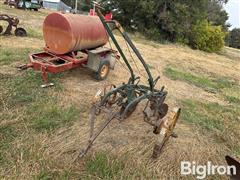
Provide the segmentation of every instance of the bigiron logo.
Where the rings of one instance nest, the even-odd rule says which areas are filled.
[[[193,175],[198,179],[203,179],[211,175],[231,175],[231,171],[232,173],[232,175],[236,175],[236,167],[234,166],[215,165],[212,164],[212,162],[208,161],[206,165],[200,165],[198,164],[194,161],[191,162],[187,161],[182,161],[181,164],[181,175]]]

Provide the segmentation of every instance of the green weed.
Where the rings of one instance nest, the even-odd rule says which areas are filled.
[[[53,131],[55,129],[61,125],[69,125],[78,117],[79,113],[77,109],[73,106],[66,108],[60,107],[53,102],[54,103],[50,103],[46,104],[42,103],[33,107],[29,110],[29,115],[31,115],[31,127],[32,127],[38,131],[43,131],[47,130],[49,132]],[[34,108],[34,112],[33,110]]]
[[[240,96],[239,92],[240,87],[237,82],[237,81],[229,77],[216,77],[216,75],[211,75],[211,77],[198,74],[197,75],[190,72],[184,71],[184,70],[173,67],[167,66],[164,70],[164,74],[168,77],[173,80],[177,80],[184,81],[188,83],[204,89],[205,90],[212,92],[217,93],[224,99],[230,103],[240,105]]]
[[[116,157],[111,155],[111,154],[104,152],[99,152],[93,156],[89,156],[86,160],[85,165],[87,176],[86,174],[86,179],[92,179],[92,177],[94,177],[102,179],[149,179],[149,178],[153,179],[157,179],[157,178],[154,174],[154,172],[147,170],[141,165],[134,165],[133,166],[134,162],[130,162],[128,157],[127,156],[127,155],[120,157]]]
[[[240,106],[240,99],[233,96],[225,96],[225,100],[229,102],[230,103],[235,104],[239,104]]]
[[[124,168],[124,163],[122,162],[114,161],[110,161],[107,154],[105,153],[100,152],[95,155],[96,156],[92,158],[87,160],[86,165],[86,169],[88,173],[98,177],[102,179],[112,179],[113,177],[117,177]]]
[[[8,101],[11,106],[22,105],[30,105],[29,103],[37,101],[37,99],[42,99],[47,98],[49,97],[47,89],[42,88],[39,86],[43,83],[42,79],[41,74],[31,70],[23,72],[20,76],[8,77],[5,83],[5,87],[7,88],[8,95]],[[58,80],[61,75],[53,76],[49,76],[49,81],[54,83],[55,87],[52,88],[56,91],[57,91],[62,88],[58,88],[59,86]]]
[[[29,71],[25,71],[21,76],[13,77],[9,77],[5,82],[5,86],[7,87],[7,91],[5,95],[7,98],[7,103],[12,107],[27,107],[27,113],[25,118],[30,122],[30,126],[39,131],[45,130],[49,131],[55,129],[61,125],[69,123],[73,121],[76,117],[78,113],[77,109],[73,107],[64,108],[58,105],[57,104],[57,99],[53,96],[49,95],[48,90],[40,87],[42,80],[41,75],[31,70]],[[54,91],[58,91],[61,90],[58,83],[59,75],[50,77],[50,81],[55,83],[55,87],[53,87]],[[9,114],[5,114],[5,116],[9,116]]]
[[[193,125],[197,126],[202,133],[206,133],[215,139],[219,143],[223,143],[235,152],[240,146],[239,140],[240,136],[239,126],[240,118],[240,108],[233,106],[223,106],[216,103],[204,103],[197,101],[188,99],[182,101],[182,112],[181,116],[184,121]]]
[[[11,144],[13,141],[18,135],[18,134],[15,128],[13,127],[7,126],[3,126],[5,127],[0,127],[0,167],[3,166],[1,167],[5,166],[5,167],[9,165],[11,162],[10,163],[7,157],[7,154],[11,146]]]
[[[164,70],[164,74],[168,77],[173,80],[176,80],[185,81],[196,86],[206,89],[210,89],[215,90],[217,89],[217,84],[212,81],[207,77],[203,76],[195,75],[188,72],[185,72],[178,69],[167,66]]]
[[[209,130],[222,130],[224,127],[223,122],[221,117],[220,120],[217,116],[219,115],[219,112],[216,111],[221,111],[224,109],[219,109],[220,106],[217,104],[206,104],[199,102],[191,100],[185,100],[183,101],[182,102],[182,109],[183,107],[182,115],[181,115],[183,120],[187,121],[186,122],[194,124],[202,128]]]

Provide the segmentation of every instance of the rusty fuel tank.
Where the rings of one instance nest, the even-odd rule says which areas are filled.
[[[93,16],[72,14],[54,13],[50,13],[45,19],[43,25],[43,34],[46,46],[52,52],[56,54],[65,54],[70,52],[79,50],[96,48],[105,44],[108,42],[108,36],[102,23],[98,16]]]

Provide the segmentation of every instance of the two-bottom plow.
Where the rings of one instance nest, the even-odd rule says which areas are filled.
[[[152,157],[157,158],[166,142],[171,136],[176,137],[176,135],[173,131],[179,117],[181,108],[175,108],[169,112],[168,105],[164,103],[165,98],[167,94],[163,87],[161,90],[155,90],[152,92],[145,86],[130,82],[129,80],[128,84],[124,84],[121,86],[117,87],[113,84],[107,85],[102,89],[98,91],[93,99],[93,103],[90,112],[89,116],[90,132],[90,137],[86,148],[82,151],[80,156],[84,156],[91,147],[93,143],[100,134],[108,125],[113,119],[117,119],[118,121],[122,121],[129,117],[134,111],[139,103],[143,100],[146,104],[143,113],[145,122],[153,126],[153,133],[158,135],[158,137],[154,147]],[[95,130],[95,125],[98,118],[104,118],[104,122]]]

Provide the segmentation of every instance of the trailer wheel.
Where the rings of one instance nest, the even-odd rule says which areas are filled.
[[[109,61],[101,61],[99,66],[98,71],[95,76],[96,79],[98,80],[102,80],[106,79],[109,73],[110,69],[110,65]]]

